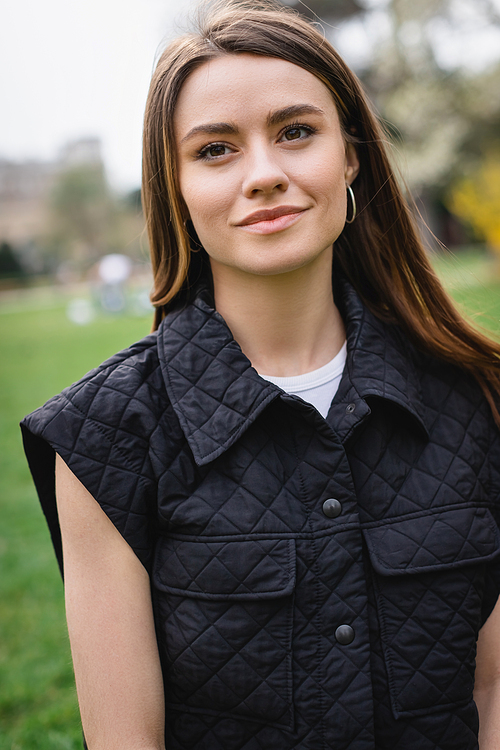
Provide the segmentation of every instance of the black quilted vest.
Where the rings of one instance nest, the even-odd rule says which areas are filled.
[[[94,496],[150,572],[158,640],[164,672],[167,750],[412,750],[472,750],[477,747],[478,714],[472,699],[477,633],[496,602],[500,588],[498,515],[499,507],[499,439],[488,408],[478,386],[460,370],[415,352],[399,330],[381,323],[368,312],[347,285],[337,301],[346,322],[349,349],[345,373],[325,421],[313,407],[259,377],[204,294],[183,310],[170,314],[157,332],[109,360],[24,420],[23,431],[30,464],[60,559],[60,539],[54,500],[53,462],[55,449]]]

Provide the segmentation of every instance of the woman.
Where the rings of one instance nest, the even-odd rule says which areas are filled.
[[[84,730],[89,748],[310,749],[477,748],[479,707],[482,750],[500,745],[499,534],[498,347],[470,328],[453,309],[430,268],[386,156],[383,136],[355,77],[314,27],[273,2],[227,2],[210,11],[198,32],[174,41],[161,57],[153,77],[145,116],[143,196],[154,269],[155,332],[92,372],[24,420],[23,429],[30,462],[60,560],[62,535],[68,623]],[[52,468],[56,452],[57,511]]]

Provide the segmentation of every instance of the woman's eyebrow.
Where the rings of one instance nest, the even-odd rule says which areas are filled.
[[[238,128],[234,124],[226,122],[220,122],[216,123],[209,123],[198,125],[193,128],[182,138],[181,143],[186,141],[195,135],[200,133],[204,134],[213,135],[223,134],[228,135],[234,135],[238,133]]]
[[[278,125],[288,119],[313,114],[325,115],[325,113],[322,109],[310,104],[299,104],[297,105],[291,105],[282,109],[280,109],[270,113],[267,118],[267,126],[273,126]]]

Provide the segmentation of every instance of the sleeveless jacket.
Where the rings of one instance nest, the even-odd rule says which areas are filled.
[[[472,697],[477,633],[496,603],[500,588],[498,519],[500,482],[499,437],[486,401],[474,380],[459,369],[416,351],[398,328],[376,320],[346,283],[336,300],[346,323],[348,351],[345,373],[325,421],[312,406],[258,377],[205,292],[181,311],[170,313],[156,332],[112,358],[26,418],[22,425],[28,458],[60,561],[61,549],[54,495],[54,451],[58,452],[103,508],[150,573],[156,626],[164,676],[167,750],[412,750],[472,750],[477,747],[478,717]]]

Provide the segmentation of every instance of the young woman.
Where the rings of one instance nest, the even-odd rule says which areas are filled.
[[[274,2],[228,2],[209,11],[199,31],[173,42],[158,61],[145,115],[143,197],[154,266],[155,333],[100,366],[23,421],[26,449],[65,577],[68,623],[84,730],[90,750],[137,749],[258,750],[474,749],[500,748],[499,461],[499,347],[481,336],[458,316],[431,270],[386,155],[383,135],[355,77],[316,28]]]

